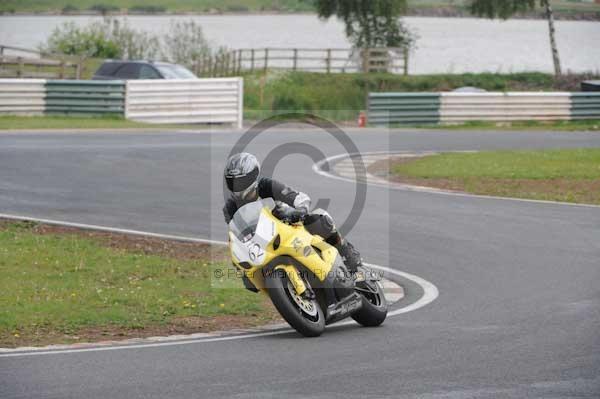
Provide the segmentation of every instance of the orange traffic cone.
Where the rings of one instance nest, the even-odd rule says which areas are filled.
[[[361,111],[359,114],[358,121],[358,126],[362,128],[364,128],[366,125],[366,117],[365,113]]]

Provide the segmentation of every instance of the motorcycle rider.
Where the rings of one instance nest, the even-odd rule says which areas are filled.
[[[225,203],[223,210],[226,223],[230,222],[238,208],[246,204],[264,198],[273,198],[277,204],[272,214],[279,219],[294,223],[302,221],[305,227],[310,233],[323,237],[325,241],[336,248],[342,257],[346,266],[351,273],[355,273],[358,267],[362,266],[362,260],[360,254],[348,240],[344,239],[337,230],[331,216],[325,210],[316,210],[310,213],[310,200],[309,196],[270,178],[260,176],[260,164],[256,157],[249,153],[238,153],[228,159],[224,172],[224,179],[230,194]]]

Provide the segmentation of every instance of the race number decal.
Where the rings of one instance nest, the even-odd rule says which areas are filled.
[[[264,258],[265,254],[265,253],[261,246],[257,243],[250,243],[248,250],[248,256],[252,263],[257,264],[261,264]]]

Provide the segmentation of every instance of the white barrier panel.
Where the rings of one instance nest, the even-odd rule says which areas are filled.
[[[17,115],[43,115],[45,108],[45,79],[0,79],[0,115],[12,114]]]
[[[125,115],[127,119],[149,123],[232,123],[241,129],[243,120],[243,78],[216,78],[212,79],[176,80],[127,80]]]
[[[470,121],[508,121],[531,120],[571,120],[571,93],[563,92],[543,93],[521,92],[499,93],[454,93],[441,93],[440,104],[440,123],[458,123]]]

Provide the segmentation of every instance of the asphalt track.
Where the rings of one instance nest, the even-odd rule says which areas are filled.
[[[155,398],[224,397],[235,398],[324,397],[513,398],[599,398],[600,386],[600,208],[413,192],[368,186],[366,203],[356,227],[348,234],[369,261],[417,275],[435,284],[440,291],[437,300],[423,308],[391,318],[380,328],[368,329],[352,325],[330,329],[319,339],[304,339],[293,333],[233,340],[119,350],[0,358],[0,398]],[[0,134],[0,212],[162,233],[223,239],[221,173],[225,158],[241,134],[235,132],[203,133],[28,133]],[[361,152],[488,149],[600,147],[600,133],[399,131],[363,130],[348,133]],[[340,223],[352,212],[355,185],[315,174],[307,157],[292,154],[277,166],[275,175],[317,198],[330,199],[330,211]],[[281,144],[296,142],[311,143],[327,157],[345,152],[333,136],[312,130],[275,129],[258,137],[248,148],[262,157]],[[421,295],[409,286],[409,301]]]

